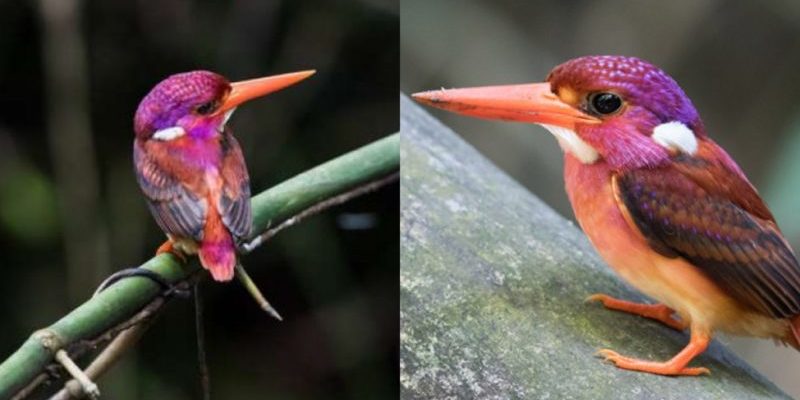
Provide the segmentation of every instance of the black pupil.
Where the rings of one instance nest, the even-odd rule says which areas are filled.
[[[593,107],[595,111],[601,114],[608,114],[612,113],[616,111],[621,107],[622,103],[620,97],[612,93],[601,93],[594,95],[591,101]]]
[[[211,113],[215,108],[216,103],[215,101],[212,101],[205,103],[197,107],[196,111],[200,114],[205,115]]]

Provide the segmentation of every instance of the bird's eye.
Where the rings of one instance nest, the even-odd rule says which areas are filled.
[[[614,113],[620,109],[622,105],[622,100],[617,94],[606,92],[600,92],[590,95],[589,99],[589,103],[592,111],[597,112],[595,113],[605,115]]]
[[[216,110],[218,103],[216,100],[213,100],[202,104],[195,109],[198,114],[203,115],[207,115]]]

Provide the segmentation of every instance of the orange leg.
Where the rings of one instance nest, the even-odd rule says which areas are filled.
[[[156,251],[156,255],[167,253],[171,253],[176,257],[183,263],[187,263],[187,258],[185,254],[174,247],[174,242],[170,239],[169,239],[160,245]]]
[[[687,323],[673,317],[674,310],[663,304],[644,304],[631,302],[617,299],[604,294],[595,294],[588,297],[585,301],[600,301],[606,308],[626,312],[659,321],[672,328],[681,331],[687,328]]]
[[[598,353],[606,360],[614,363],[618,368],[646,372],[654,374],[675,376],[682,375],[695,376],[703,374],[710,374],[709,369],[702,367],[687,367],[688,363],[695,357],[705,351],[710,341],[710,335],[706,333],[698,333],[692,332],[691,338],[689,343],[684,349],[671,359],[665,362],[656,362],[640,360],[623,356],[609,349],[601,349]]]

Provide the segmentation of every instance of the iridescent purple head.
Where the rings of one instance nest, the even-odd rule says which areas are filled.
[[[702,122],[694,106],[675,80],[657,67],[638,58],[623,56],[604,55],[600,56],[586,56],[570,60],[554,68],[548,76],[547,80],[551,85],[553,92],[563,98],[560,90],[573,91],[566,96],[573,96],[584,103],[580,105],[588,113],[604,118],[623,117],[645,119],[653,126],[674,121],[682,123],[698,133],[702,130]],[[591,97],[601,93],[612,93],[618,95],[622,101],[622,106],[612,114],[604,115],[595,109]]]
[[[552,92],[562,101],[590,116],[598,119],[600,123],[577,126],[574,131],[580,140],[586,144],[600,157],[617,169],[634,168],[657,165],[667,161],[670,154],[676,151],[694,154],[698,146],[698,139],[705,136],[703,124],[694,106],[675,80],[655,66],[638,58],[622,56],[585,56],[568,61],[554,68],[547,78]]]
[[[139,105],[134,118],[134,128],[137,138],[146,139],[152,136],[156,132],[172,128],[181,128],[186,132],[190,134],[197,130],[213,132],[217,127],[224,123],[225,116],[215,113],[231,89],[230,82],[220,75],[209,71],[191,71],[170,76],[159,83],[143,98]]]

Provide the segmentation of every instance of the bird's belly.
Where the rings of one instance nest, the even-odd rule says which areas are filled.
[[[608,169],[601,165],[575,165],[567,160],[565,174],[567,190],[577,220],[597,251],[616,273],[642,292],[676,310],[683,319],[692,324],[694,328],[726,331],[738,334],[763,337],[783,337],[788,326],[786,321],[778,320],[747,310],[695,267],[682,258],[670,258],[662,256],[651,248],[644,237],[627,223],[615,200]]]

